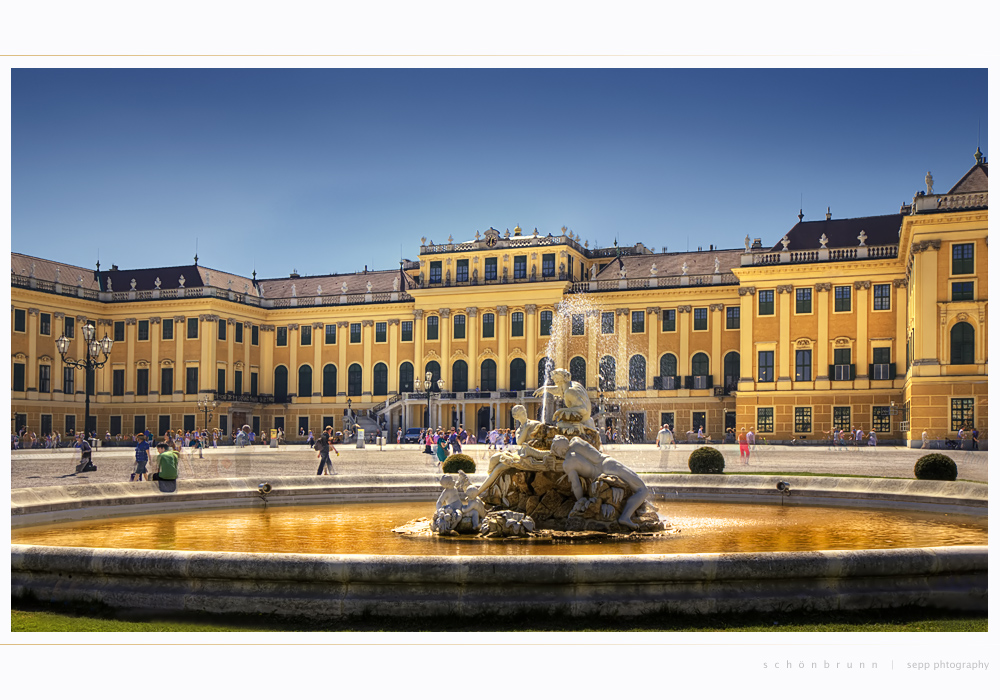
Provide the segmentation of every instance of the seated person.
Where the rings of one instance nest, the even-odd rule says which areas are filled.
[[[157,462],[158,472],[152,475],[152,480],[169,481],[176,481],[178,474],[178,454],[172,450],[169,449],[167,443],[161,442],[156,445],[158,456]]]

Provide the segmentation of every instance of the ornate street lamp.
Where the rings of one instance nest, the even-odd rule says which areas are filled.
[[[435,386],[433,380],[433,374],[428,371],[425,375],[425,379],[422,385],[427,395],[427,406],[426,421],[428,430],[431,430],[431,415],[430,411],[431,403],[431,389]],[[436,385],[439,392],[443,391],[445,384],[444,379],[439,379]]]
[[[217,407],[218,403],[214,398],[210,399],[207,394],[200,397],[198,401],[198,410],[202,412],[204,416],[204,427],[205,439],[199,438],[199,458],[203,458],[203,453],[204,443],[207,438],[208,433],[207,429],[209,420],[213,417],[211,412]]]
[[[67,359],[66,354],[69,349],[71,341],[63,335],[56,340],[56,347],[61,356],[63,362],[66,366],[85,370],[85,405],[84,438],[89,440],[88,432],[90,413],[90,393],[87,386],[87,378],[91,371],[102,368],[109,358],[114,342],[106,333],[102,340],[96,340],[96,331],[92,323],[87,323],[81,330],[85,344],[85,357],[78,360]],[[103,353],[103,359],[98,359]],[[96,385],[96,374],[94,380]]]

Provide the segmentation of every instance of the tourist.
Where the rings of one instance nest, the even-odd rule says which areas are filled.
[[[439,467],[446,460],[449,455],[448,444],[447,439],[442,429],[439,428],[435,437],[436,447],[436,455]]]
[[[462,453],[461,442],[459,435],[454,429],[449,429],[448,442],[450,448],[453,453],[458,454]]]
[[[664,423],[661,429],[657,434],[655,445],[662,449],[667,449],[673,442],[673,436],[669,429],[668,424]]]
[[[748,440],[748,434],[745,428],[741,428],[738,437],[741,461],[741,464],[749,465],[750,456],[750,452]]]
[[[339,452],[336,448],[332,436],[332,429],[328,426],[326,430],[321,434],[315,442],[314,447],[317,451],[320,460],[317,475],[322,475],[325,473],[329,475],[333,475],[334,471],[330,457],[331,448],[339,458]]]
[[[922,443],[920,449],[928,449],[928,430],[923,430],[921,437]]]
[[[397,431],[397,445],[401,444],[402,442],[403,431],[401,427],[399,427]]]
[[[77,473],[83,472],[96,471],[96,467],[92,462],[92,448],[89,442],[84,439],[84,434],[80,433],[77,437],[77,441],[74,446],[80,450],[80,460],[75,469]]]
[[[704,441],[705,435],[703,431],[703,426],[699,425],[698,427],[697,434],[698,441],[699,443],[703,443]]]
[[[161,442],[156,445],[158,452],[158,457],[156,462],[158,471],[152,475],[152,480],[165,481],[176,481],[178,474],[178,464],[179,454],[175,451],[166,443]]]
[[[965,426],[963,423],[958,430],[957,441],[957,446],[959,450],[964,449],[965,431]]]
[[[979,450],[979,432],[977,428],[973,427],[971,432],[972,438],[972,450],[977,451]]]
[[[151,446],[145,440],[143,435],[140,433],[135,436],[138,443],[135,449],[135,467],[133,472],[130,476],[130,481],[143,481],[143,475],[148,474],[147,466],[150,456],[149,450]]]
[[[750,457],[755,451],[755,447],[756,437],[751,425],[751,427],[747,431],[747,440]],[[749,465],[749,455],[747,462]]]
[[[311,447],[314,445],[315,439],[314,435],[312,430],[310,429],[307,437],[306,444]]]
[[[873,427],[868,434],[868,445],[874,448],[877,446],[877,439],[876,432]]]
[[[460,423],[459,428],[458,439],[460,443],[468,444],[469,435],[468,433]]]

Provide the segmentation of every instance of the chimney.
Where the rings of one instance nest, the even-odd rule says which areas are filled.
[[[830,220],[832,217],[832,215],[830,211],[830,207],[829,206],[826,215],[826,220]]]

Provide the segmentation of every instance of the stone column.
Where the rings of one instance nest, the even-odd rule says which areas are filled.
[[[914,319],[934,319],[938,317],[938,252],[941,246],[941,240],[924,240],[910,246],[914,256],[913,271],[915,281],[913,297],[914,301]],[[939,353],[938,323],[919,323],[913,338],[912,356],[913,376],[940,375],[940,367],[932,369],[928,366],[937,366],[941,364]]]
[[[722,338],[724,326],[724,304],[720,303],[708,305],[711,312],[710,331],[712,338],[712,349],[710,363],[710,371],[717,385],[724,386],[722,347]]]
[[[317,404],[322,403],[322,389],[323,373],[322,344],[320,341],[324,328],[323,322],[313,322],[312,327],[313,361],[313,382],[311,402]]]
[[[829,335],[830,297],[831,283],[815,283],[814,288],[816,296],[818,319],[818,335],[815,360],[816,366],[814,387],[818,390],[830,390],[830,379],[828,375],[830,360],[830,339]]]
[[[585,331],[587,335],[587,382],[588,390],[593,391],[598,391],[599,381],[599,358],[597,350],[597,338],[600,331],[600,310],[591,309],[586,311],[585,325]]]
[[[372,400],[373,380],[373,369],[372,354],[374,342],[373,336],[374,332],[374,320],[367,319],[362,321],[363,364],[362,365],[362,395],[369,400]]]
[[[496,328],[499,344],[497,375],[497,391],[503,391],[509,390],[508,373],[508,344],[511,331],[508,320],[508,307],[505,305],[496,307],[497,314],[496,323]]]
[[[28,346],[25,389],[27,390],[29,400],[37,398],[38,382],[38,354],[37,349],[38,327],[40,309],[36,308],[29,308],[28,313],[27,336]],[[34,392],[34,396],[29,395]]]
[[[219,318],[217,315],[199,315],[199,335],[201,343],[201,356],[199,364],[200,385],[199,389],[203,392],[212,392],[216,387],[218,334],[217,330]]]
[[[628,390],[629,359],[627,340],[631,336],[630,319],[630,308],[618,308],[615,312],[616,316],[617,356],[615,385],[618,390]]]
[[[854,389],[866,389],[870,387],[870,379],[868,375],[868,331],[869,309],[868,292],[872,282],[866,281],[854,281],[854,288],[856,292],[856,337],[852,361],[856,366],[856,379],[854,383]]]
[[[275,336],[274,338],[275,326],[268,324],[262,324],[259,328],[259,339],[261,351],[260,373],[258,378],[259,392],[263,394],[274,394],[274,367],[273,363]]]
[[[251,344],[253,323],[248,321],[243,322],[244,330],[243,356],[244,368],[244,392],[250,393],[250,386],[252,370],[251,363]],[[258,366],[258,392],[260,392],[260,374],[261,370]],[[258,341],[260,344],[260,337]]]
[[[447,308],[442,308],[438,310],[439,316],[439,332],[441,356],[441,378],[445,380],[447,389],[451,390],[451,342],[453,334],[453,329],[450,322],[451,309]]]
[[[692,371],[690,352],[691,314],[692,307],[689,305],[679,305],[676,310],[676,321],[679,334],[679,343],[678,374],[682,377],[681,384],[678,388],[680,392],[686,392],[679,394],[686,396],[690,394],[684,388],[684,382],[683,377],[691,375]]]
[[[174,395],[173,399],[176,401],[183,401],[186,384],[186,367],[184,363],[184,355],[183,346],[186,335],[186,318],[182,316],[174,317],[174,335],[175,345],[174,368]]]
[[[137,334],[137,318],[125,318],[126,359],[125,380],[125,402],[135,402],[136,369],[135,353]]]
[[[646,309],[647,322],[648,344],[647,389],[652,390],[652,377],[659,376],[658,337],[661,327],[661,307],[650,307]]]
[[[469,374],[469,384],[470,390],[478,386],[480,377],[478,354],[478,330],[476,321],[478,313],[478,307],[466,307],[468,350],[470,359]]]
[[[740,378],[738,386],[738,391],[753,391],[755,387],[755,376],[753,371],[754,363],[754,341],[753,332],[755,311],[754,304],[756,291],[755,287],[741,287],[739,291],[741,324],[740,337]]]
[[[424,347],[426,331],[422,321],[424,314],[423,309],[415,309],[413,313],[414,315],[413,330],[414,336],[414,380],[422,382],[424,379],[425,368],[424,357]]]
[[[57,352],[53,353],[52,372],[52,378],[51,378],[53,393],[58,393],[65,400],[71,401],[73,397],[66,397],[63,392],[63,365],[62,356]],[[65,319],[65,313],[59,312],[54,312],[52,316],[53,320],[53,335],[56,339],[63,334]],[[58,426],[54,415],[53,418],[53,430],[59,430],[60,433],[65,426]],[[59,330],[56,332],[57,326]]]
[[[791,344],[790,335],[791,313],[791,300],[793,293],[793,285],[778,285],[776,290],[778,294],[779,319],[778,357],[776,363],[776,390],[791,390],[791,378],[794,374],[793,367],[791,370]]]
[[[300,324],[291,323],[287,325],[287,331],[289,354],[288,382],[290,389],[289,393],[294,396],[293,403],[296,403],[301,395],[298,380],[298,362],[297,353],[300,343]],[[297,430],[297,426],[286,426],[294,435]],[[290,388],[294,387],[294,391]]]
[[[399,382],[399,360],[398,356],[399,334],[399,319],[388,319],[387,325],[389,348],[388,391],[390,396],[400,391]],[[402,419],[402,408],[401,410],[401,421]]]
[[[235,391],[235,365],[236,361],[235,354],[235,328],[238,322],[231,317],[226,320],[227,335],[226,346],[226,388],[227,392]]]
[[[896,334],[893,346],[894,351],[892,361],[896,364],[897,372],[897,377],[893,385],[902,387],[905,381],[906,363],[906,347],[907,297],[908,287],[906,279],[894,279],[893,284],[896,291],[895,298]]]
[[[152,317],[149,319],[150,329],[150,366],[149,389],[150,396],[159,396],[160,392],[160,374],[161,370],[159,356],[159,344],[162,333],[161,322],[161,317]],[[153,398],[148,400],[155,401]]]
[[[535,385],[537,381],[537,361],[536,356],[537,352],[538,330],[536,322],[536,317],[537,305],[533,304],[525,304],[525,324],[524,324],[526,343],[526,353],[527,357],[526,362],[527,367],[526,374],[526,389],[537,388]],[[553,357],[552,361],[558,364],[559,357]]]
[[[347,354],[347,348],[349,341],[349,322],[345,321],[337,321],[338,335],[337,343],[338,347],[338,390],[337,395],[346,397],[346,393],[348,377]]]

